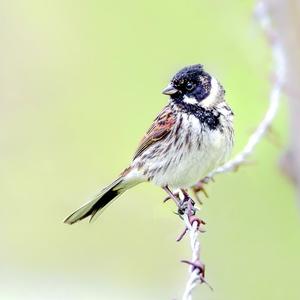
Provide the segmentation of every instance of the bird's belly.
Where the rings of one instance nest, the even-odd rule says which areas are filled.
[[[166,139],[151,146],[139,157],[133,162],[139,172],[145,180],[151,181],[155,184],[161,186],[168,186],[172,188],[187,188],[192,186],[209,174],[214,169],[224,163],[231,151],[232,145],[232,129],[231,124],[214,129],[210,129],[201,124],[198,119],[193,116],[186,116],[182,118],[181,129],[178,134],[175,132],[171,132]]]
[[[205,157],[205,153],[199,151],[195,151],[190,153],[190,155],[186,155],[179,163],[175,160],[166,171],[161,177],[157,175],[157,184],[161,181],[163,186],[165,182],[169,186],[173,188],[187,188],[193,185],[208,174],[214,164],[212,160],[207,157]]]
[[[211,154],[200,151],[192,151],[188,154],[183,156],[179,162],[175,157],[171,162],[169,166],[165,172],[158,173],[153,179],[154,182],[162,186],[167,185],[173,188],[186,188],[190,187],[202,179],[211,171],[216,167],[216,160]]]
[[[224,162],[231,149],[229,149],[229,143],[224,135],[218,130],[214,130],[216,131],[205,133],[202,132],[200,136],[192,135],[190,143],[183,142],[182,147],[172,147],[169,152],[165,157],[161,157],[158,164],[166,167],[163,167],[153,176],[152,181],[156,184],[162,186],[168,185],[173,188],[187,188],[192,186],[202,179],[218,166]]]

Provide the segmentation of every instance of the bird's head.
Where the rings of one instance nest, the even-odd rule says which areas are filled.
[[[170,95],[171,99],[177,102],[180,102],[192,105],[200,106],[209,108],[214,106],[223,100],[224,90],[217,80],[204,71],[203,66],[199,64],[185,67],[175,74],[170,83],[162,92],[162,93],[166,95]]]

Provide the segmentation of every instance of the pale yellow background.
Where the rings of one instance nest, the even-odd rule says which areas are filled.
[[[174,72],[187,64],[201,63],[225,85],[227,98],[235,112],[236,136],[235,152],[241,149],[266,109],[269,86],[270,52],[259,28],[252,18],[253,1],[204,1],[198,0],[176,1],[137,1],[22,0],[0,1],[0,160],[0,183],[1,199],[0,222],[0,299],[9,300],[63,299],[68,300],[103,299],[124,300],[180,299],[187,276],[187,267],[178,261],[191,257],[188,239],[176,244],[175,240],[183,224],[174,213],[173,203],[163,204],[164,191],[146,183],[130,191],[108,208],[94,224],[83,222],[74,226],[67,226],[61,222],[71,211],[83,203],[101,187],[109,183],[129,163],[138,141],[168,99],[160,93]],[[198,287],[194,300],[296,300],[300,299],[299,277],[300,259],[299,211],[294,200],[293,189],[276,168],[281,149],[264,140],[257,148],[251,165],[241,168],[238,173],[219,176],[208,188],[210,198],[205,201],[202,217],[207,223],[207,232],[201,236],[202,255],[207,267],[207,279],[214,288],[214,293],[205,286]],[[274,126],[282,146],[287,140],[286,110],[284,102]]]

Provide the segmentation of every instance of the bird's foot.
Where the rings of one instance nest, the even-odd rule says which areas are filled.
[[[186,213],[189,215],[194,215],[196,212],[195,202],[193,200],[188,194],[186,190],[183,189],[172,192],[167,186],[163,189],[167,192],[168,196],[164,199],[164,203],[171,199],[174,201],[177,207],[177,213],[180,217]]]
[[[186,214],[189,216],[195,215],[196,211],[195,204],[194,200],[189,196],[186,190],[182,189],[181,188],[181,192],[183,196],[180,200],[178,204],[178,214],[181,215]]]
[[[194,226],[193,225],[195,221],[197,225],[197,230],[201,231],[199,232],[204,232],[204,231],[201,227],[201,225],[205,225],[205,222],[198,217],[196,216],[196,212],[197,208],[195,207],[195,203],[192,198],[188,195],[186,191],[182,190],[182,195],[183,193],[184,197],[180,202],[178,208],[178,213],[180,216],[185,215],[187,216],[190,226]],[[189,228],[186,224],[186,226],[182,233],[178,236],[177,241],[181,241],[181,240],[189,230]]]
[[[195,221],[197,224],[197,229],[201,232],[205,232],[201,227],[201,225],[205,225],[205,222],[198,217],[196,215],[197,208],[195,207],[195,203],[191,197],[188,194],[186,190],[182,189],[174,193],[167,187],[162,188],[166,191],[169,196],[164,200],[164,202],[168,201],[170,199],[174,200],[177,206],[177,213],[181,219],[183,219],[183,215],[186,215],[190,224],[192,227]],[[180,241],[185,235],[188,231],[190,227],[186,226],[182,233],[178,236],[177,241]]]
[[[200,198],[199,195],[200,191],[201,192],[206,196],[207,199],[209,197],[207,192],[204,187],[204,183],[205,184],[207,183],[205,179],[203,180],[201,180],[197,183],[191,188],[193,193],[195,197],[195,198],[200,205],[204,204],[203,203]]]

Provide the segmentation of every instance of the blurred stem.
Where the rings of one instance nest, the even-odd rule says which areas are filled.
[[[286,175],[295,183],[297,190],[297,197],[300,202],[300,120],[300,90],[299,86],[300,72],[300,58],[299,54],[300,44],[300,2],[297,0],[265,0],[266,4],[268,5],[271,18],[287,55],[286,60],[287,66],[285,91],[288,97],[289,121],[289,145],[281,160],[281,166]]]

